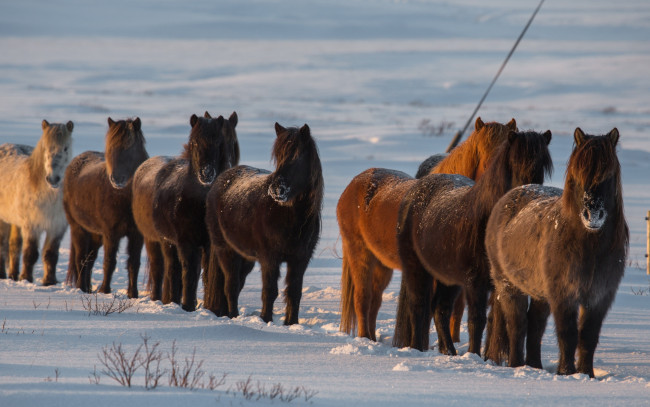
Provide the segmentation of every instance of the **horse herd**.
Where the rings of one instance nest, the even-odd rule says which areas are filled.
[[[341,331],[375,340],[377,314],[394,269],[403,271],[393,346],[428,349],[431,318],[436,326],[439,352],[453,356],[465,303],[468,309],[469,351],[480,355],[483,332],[487,324],[484,358],[514,366],[526,365],[541,368],[541,341],[549,315],[553,313],[560,352],[558,374],[584,373],[593,377],[593,358],[603,320],[612,303],[624,271],[630,234],[623,213],[620,165],[615,151],[619,136],[617,128],[602,136],[592,136],[576,128],[563,189],[541,186],[553,167],[548,147],[552,132],[518,131],[515,120],[503,124],[477,119],[471,136],[447,155],[432,156],[421,164],[416,179],[400,171],[372,168],[357,175],[343,191],[336,209],[343,250],[341,288]],[[128,297],[136,298],[141,249],[145,245],[149,262],[147,282],[151,300],[179,303],[186,312],[196,309],[198,284],[203,268],[204,306],[219,316],[237,317],[239,293],[257,260],[263,278],[261,319],[272,322],[281,264],[286,263],[285,324],[297,324],[304,275],[319,238],[324,184],[318,149],[308,126],[285,128],[276,122],[272,155],[276,169],[271,172],[238,164],[240,153],[236,132],[238,115],[212,117],[207,111],[203,116],[191,115],[189,139],[180,157],[148,157],[140,119],[109,120],[104,153],[88,151],[71,158],[73,123],[55,124],[42,121],[43,135],[35,147],[8,143],[0,147],[0,278],[32,280],[40,236],[45,231],[43,285],[56,284],[56,266],[61,238],[70,224],[71,242],[67,281],[85,292],[91,292],[91,274],[100,246],[104,248],[104,278],[97,291],[109,294],[120,238],[127,237]],[[23,264],[19,274],[21,248]]]

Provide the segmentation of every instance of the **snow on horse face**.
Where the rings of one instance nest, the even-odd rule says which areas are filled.
[[[0,190],[0,234],[0,241],[4,245],[9,244],[9,261],[10,265],[9,278],[18,279],[18,271],[20,264],[20,251],[22,246],[23,258],[23,267],[19,278],[33,281],[33,268],[38,256],[38,246],[40,235],[46,231],[46,238],[43,250],[44,273],[43,285],[56,284],[55,266],[58,260],[59,245],[67,226],[62,203],[62,190],[59,188],[63,180],[65,170],[71,158],[72,133],[74,126],[71,120],[65,124],[51,123],[43,119],[42,124],[43,133],[35,148],[26,145],[6,144],[0,146],[0,184],[4,186]],[[8,249],[4,246],[0,253],[6,253]],[[4,265],[5,258],[1,258],[0,262]],[[11,235],[8,239],[6,233]]]

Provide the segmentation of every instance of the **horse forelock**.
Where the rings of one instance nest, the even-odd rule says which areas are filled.
[[[113,148],[120,150],[128,149],[135,143],[143,147],[146,143],[143,133],[140,128],[136,130],[133,125],[134,119],[129,119],[125,120],[120,120],[116,122],[111,127],[110,125],[106,135],[106,150]]]
[[[63,172],[71,157],[71,151],[70,149],[72,141],[71,133],[66,124],[54,123],[49,123],[47,127],[44,127],[42,136],[37,143],[28,160],[30,168],[30,180],[35,187],[44,179],[44,175],[48,170],[44,167],[52,162],[53,155],[62,154],[66,162],[62,162],[59,169]]]

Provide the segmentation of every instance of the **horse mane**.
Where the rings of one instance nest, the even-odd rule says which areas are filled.
[[[443,173],[463,175],[474,180],[478,171],[486,168],[478,169],[479,165],[483,159],[483,163],[487,167],[487,159],[493,154],[494,150],[500,146],[507,138],[511,130],[517,131],[516,122],[514,118],[506,125],[496,122],[483,123],[480,117],[475,121],[475,129],[465,141],[453,149],[432,171],[434,173]]]
[[[624,219],[624,209],[620,163],[616,153],[616,144],[611,142],[607,136],[597,136],[585,135],[585,140],[578,145],[574,145],[566,170],[564,191],[562,197],[562,207],[568,211],[569,216],[577,216],[577,207],[571,204],[571,199],[576,196],[577,188],[588,189],[613,177],[615,184],[615,206],[616,210],[615,217],[619,220]],[[617,228],[611,247],[624,243],[627,251],[629,239],[629,230],[625,222],[620,222],[625,226]]]
[[[310,202],[310,207],[306,213],[307,216],[311,216],[317,213],[320,219],[320,211],[322,204],[324,189],[324,182],[322,174],[322,169],[317,146],[310,133],[309,127],[305,124],[302,128],[292,127],[287,128],[278,134],[274,143],[272,150],[272,158],[277,170],[298,157],[301,151],[304,151],[308,158],[310,173],[310,183],[311,187],[308,192],[308,202]],[[298,148],[296,143],[300,143],[304,148]],[[304,130],[307,134],[301,134]]]
[[[482,244],[485,231],[485,225],[480,225],[473,220],[482,219],[487,222],[486,214],[490,213],[495,203],[508,191],[512,188],[512,174],[537,174],[543,177],[538,180],[531,180],[531,182],[537,182],[541,184],[546,176],[550,177],[553,170],[552,160],[547,147],[547,139],[535,131],[516,132],[512,131],[507,142],[502,142],[490,159],[485,173],[472,188],[470,193],[475,194],[472,198],[471,218],[467,218],[467,223],[472,225],[465,225],[476,232],[468,235],[472,237],[471,244],[475,245]]]

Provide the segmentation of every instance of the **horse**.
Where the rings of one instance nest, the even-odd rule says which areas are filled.
[[[22,246],[23,264],[20,278],[33,283],[33,268],[38,258],[38,246],[41,233],[46,233],[43,251],[44,274],[42,284],[46,286],[56,284],[56,264],[58,260],[60,242],[67,228],[67,224],[63,208],[61,184],[64,178],[64,172],[72,157],[71,136],[74,126],[72,120],[64,124],[53,123],[43,120],[42,125],[43,134],[35,147],[17,144],[4,144],[0,146],[0,189],[0,239],[3,247],[0,253],[4,257],[9,254],[9,277],[15,281],[19,278],[18,271],[20,264],[20,251]],[[0,262],[4,272],[5,258],[0,258]]]
[[[495,287],[494,303],[490,317],[494,319],[488,332],[489,351],[484,355],[500,364],[503,353],[507,351],[508,365],[514,367],[524,364],[541,369],[541,341],[549,314],[553,313],[558,341],[560,357],[556,373],[566,375],[578,372],[594,377],[593,359],[603,321],[614,299],[624,271],[629,242],[629,231],[624,215],[620,164],[615,153],[619,135],[616,127],[604,136],[587,135],[578,127],[574,133],[574,146],[567,166],[564,189],[550,187],[526,186],[515,188],[498,201],[488,221],[485,241]],[[526,336],[526,357],[524,361],[524,340]],[[578,351],[577,370],[575,363],[576,347]]]
[[[140,118],[115,121],[109,117],[105,143],[105,152],[87,151],[75,157],[66,170],[63,188],[63,205],[70,228],[71,244],[67,281],[74,284],[84,292],[91,292],[91,272],[100,247],[104,246],[103,282],[97,291],[107,294],[111,292],[111,281],[116,265],[116,258],[121,238],[126,236],[128,240],[128,258],[127,265],[129,280],[127,293],[129,298],[138,298],[137,280],[140,266],[140,255],[143,244],[143,239],[135,224],[131,208],[131,180],[138,166],[148,158]]]
[[[475,131],[470,136],[467,143],[463,143],[453,150],[455,152],[451,159],[445,160],[449,154],[436,154],[432,155],[422,162],[418,168],[415,178],[420,178],[431,173],[446,173],[463,175],[475,181],[484,173],[489,158],[498,145],[506,140],[510,131],[518,131],[514,117],[505,126],[499,123],[493,122],[486,125],[479,116],[475,123]],[[450,319],[452,340],[460,343],[460,327],[465,305],[465,295],[462,291],[454,303],[454,308]],[[486,135],[473,142],[472,137],[485,127]],[[481,165],[473,165],[474,161]],[[481,156],[486,158],[481,160]]]
[[[342,243],[343,255],[341,285],[341,319],[340,330],[349,334],[358,328],[358,336],[376,340],[375,332],[377,315],[382,301],[382,294],[392,278],[393,269],[401,269],[396,237],[397,217],[401,200],[416,181],[404,172],[374,168],[365,171],[354,178],[342,193],[337,205],[337,217]],[[489,159],[497,145],[507,140],[509,132],[516,129],[516,123],[514,119],[505,125],[496,122],[484,123],[479,116],[475,123],[475,130],[466,141],[450,152],[434,170],[461,174],[471,177],[476,177],[483,173]],[[461,302],[460,314],[453,325],[458,332],[463,309]],[[422,165],[418,175],[432,170],[423,171]]]
[[[227,121],[221,116],[214,118],[206,111],[203,118],[192,114],[190,120],[191,130],[188,141],[181,155],[175,158],[160,156],[150,158],[140,165],[134,176],[132,188],[132,205],[135,222],[144,239],[149,261],[149,280],[150,298],[155,301],[160,300],[164,303],[176,302],[186,311],[195,311],[197,303],[196,294],[200,272],[202,252],[209,249],[209,238],[205,223],[205,197],[218,174],[238,163],[239,159],[239,146],[235,129],[239,118],[234,111]]]
[[[507,141],[500,145],[490,161],[484,175],[475,183],[462,175],[432,174],[422,178],[409,190],[400,205],[397,230],[398,251],[402,268],[402,277],[393,345],[399,347],[409,346],[419,350],[428,349],[430,317],[432,309],[438,338],[439,353],[456,355],[449,328],[449,318],[454,301],[461,288],[465,289],[468,309],[469,352],[479,354],[483,330],[485,326],[488,295],[491,289],[489,270],[484,244],[485,226],[494,204],[512,187],[532,183],[541,184],[552,171],[552,163],[548,148],[551,138],[551,131],[541,132],[510,132]],[[432,287],[434,277],[436,281],[435,296]]]
[[[205,306],[219,316],[226,315],[231,318],[238,316],[238,296],[256,260],[260,263],[263,281],[261,318],[266,322],[273,321],[273,304],[278,295],[278,283],[281,263],[286,262],[287,268],[285,298],[286,302],[285,325],[297,324],[299,320],[299,308],[302,292],[303,277],[319,238],[321,226],[321,211],[324,185],[321,164],[316,144],[308,126],[286,128],[275,122],[276,139],[272,151],[272,157],[276,165],[275,172],[244,166],[234,167],[222,173],[216,180],[207,197],[206,221],[210,235],[211,245],[211,255],[205,297]]]

